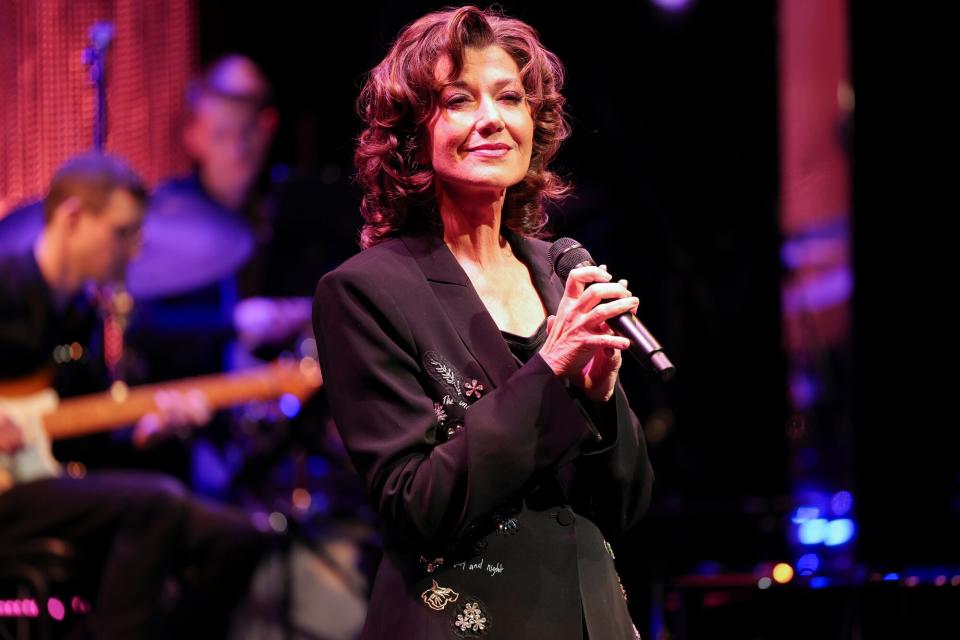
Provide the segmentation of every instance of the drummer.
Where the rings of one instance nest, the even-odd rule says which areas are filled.
[[[179,294],[142,306],[137,328],[151,334],[190,334],[176,337],[191,340],[176,350],[189,356],[189,361],[174,361],[166,350],[160,354],[163,364],[152,364],[151,378],[169,378],[220,371],[231,364],[224,353],[225,337],[231,333],[235,301],[260,293],[258,258],[272,234],[271,205],[257,187],[279,118],[272,104],[271,87],[261,70],[248,58],[233,54],[214,62],[189,84],[186,97],[187,121],[183,133],[184,146],[194,165],[191,173],[159,185],[151,199],[149,215],[175,215],[184,220],[183,233],[190,234],[195,217],[212,228],[229,225],[231,237],[238,228],[248,237],[226,243],[210,237],[207,260],[214,271],[223,261],[223,251],[245,250],[247,255],[211,282],[198,277],[194,283],[177,262],[177,251],[169,252],[169,274],[183,279],[174,286]]]
[[[309,323],[310,301],[258,299],[263,288],[261,278],[272,230],[273,206],[262,187],[264,168],[278,122],[269,81],[257,65],[245,56],[229,55],[213,62],[189,84],[186,95],[187,118],[183,133],[184,146],[194,165],[190,174],[170,180],[157,188],[151,199],[145,236],[149,246],[152,230],[171,251],[152,251],[146,245],[143,258],[149,265],[132,264],[131,285],[135,297],[139,286],[151,289],[139,298],[127,336],[135,367],[141,362],[142,380],[153,382],[236,369],[253,363],[250,352],[270,359]],[[232,472],[230,460],[240,459],[224,449],[232,445],[226,425],[197,433],[188,450],[160,431],[144,428],[134,431],[134,442],[155,444],[147,458],[136,461],[138,465],[173,471],[202,493],[223,498]],[[139,283],[138,267],[159,275]],[[188,242],[202,251],[179,249]],[[189,253],[191,265],[184,265],[180,256]],[[196,237],[198,229],[209,237],[202,240]]]

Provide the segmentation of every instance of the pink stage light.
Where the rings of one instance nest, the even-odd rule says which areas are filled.
[[[66,610],[63,602],[56,598],[50,598],[47,603],[47,608],[48,612],[53,619],[61,622],[65,616]]]

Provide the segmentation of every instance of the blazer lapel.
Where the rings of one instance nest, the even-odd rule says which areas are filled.
[[[421,235],[417,236],[401,236],[401,239],[417,262],[445,314],[467,349],[480,366],[493,386],[498,386],[517,370],[517,364],[498,328],[486,309],[462,268],[439,236]]]
[[[498,386],[515,372],[518,366],[516,360],[466,274],[442,239],[436,235],[401,236],[400,238],[417,262],[445,314],[464,345],[483,370],[492,385]],[[510,243],[515,255],[528,266],[534,284],[549,313],[555,312],[563,293],[563,284],[549,266],[546,244],[528,239],[504,229],[503,234]]]

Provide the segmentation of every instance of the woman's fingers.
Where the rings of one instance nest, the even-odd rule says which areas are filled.
[[[639,304],[638,298],[631,296],[596,305],[587,316],[587,323],[590,325],[597,325],[623,313],[636,309]]]
[[[596,334],[592,334],[584,339],[584,344],[594,349],[604,348],[609,349],[623,350],[630,348],[630,343],[629,339],[610,333],[600,333]]]
[[[576,305],[576,309],[581,312],[587,312],[603,301],[607,300],[623,298],[630,296],[630,292],[619,284],[610,282],[611,283],[595,283],[586,288],[577,301]]]
[[[607,282],[611,280],[612,276],[598,267],[594,266],[586,266],[582,267],[578,267],[570,271],[566,281],[564,295],[572,299],[576,299],[580,297],[586,287],[592,283],[597,282]]]
[[[567,376],[576,376],[595,353],[602,351],[608,358],[619,359],[618,351],[630,347],[630,341],[626,338],[616,335],[605,322],[609,319],[624,313],[635,311],[640,301],[626,288],[627,280],[612,281],[612,277],[605,269],[605,265],[580,267],[571,271],[565,286],[565,292],[555,317],[548,317],[547,322],[548,339],[540,353],[558,375]]]

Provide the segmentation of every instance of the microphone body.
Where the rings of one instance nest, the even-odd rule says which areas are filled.
[[[664,381],[670,380],[675,375],[675,367],[664,352],[662,347],[645,326],[629,311],[609,319],[607,323],[615,333],[630,340],[631,344],[628,350],[642,365],[657,372]],[[553,243],[549,251],[551,266],[560,278],[564,280],[574,268],[585,266],[597,266],[590,255],[577,241],[570,238],[562,238]]]

